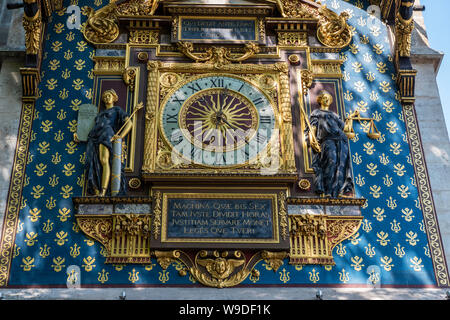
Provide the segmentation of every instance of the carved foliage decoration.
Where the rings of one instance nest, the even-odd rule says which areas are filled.
[[[224,65],[229,64],[233,62],[241,62],[251,57],[259,52],[259,48],[257,44],[253,43],[247,43],[245,46],[245,50],[244,54],[238,57],[234,57],[231,53],[230,49],[222,47],[212,47],[207,50],[206,53],[196,54],[194,52],[193,44],[188,42],[178,42],[178,49],[185,55],[193,60],[197,62],[202,62],[213,65],[219,68]]]
[[[23,16],[23,25],[25,32],[25,38],[26,54],[38,54],[40,43],[42,24],[40,10],[33,17],[29,17],[26,15]]]

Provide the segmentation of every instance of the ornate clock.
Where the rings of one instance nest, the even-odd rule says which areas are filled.
[[[260,154],[265,154],[270,142],[276,138],[277,121],[273,105],[270,98],[261,90],[250,82],[237,76],[204,74],[190,79],[175,88],[168,94],[163,102],[159,118],[161,133],[165,141],[179,157],[186,161],[199,166],[221,168],[238,167],[253,162]]]

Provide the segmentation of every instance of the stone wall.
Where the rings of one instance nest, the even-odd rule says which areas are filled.
[[[416,102],[415,106],[426,160],[439,225],[446,256],[447,264],[450,260],[450,208],[448,204],[450,197],[450,142],[444,118],[443,110],[436,79],[443,56],[441,52],[434,50],[429,46],[424,19],[421,12],[417,11],[414,13],[415,27],[412,40],[412,54],[411,59],[414,67],[417,71],[415,94],[416,94]]]
[[[21,107],[21,97],[22,93],[21,82],[21,78],[19,69],[23,64],[22,59],[11,58],[7,58],[2,61],[0,73],[0,161],[0,228],[2,228],[9,186],[10,177],[14,158],[19,122]]]

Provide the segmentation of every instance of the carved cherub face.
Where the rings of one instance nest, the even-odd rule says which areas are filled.
[[[321,109],[328,110],[333,101],[333,97],[326,91],[321,91],[320,95],[318,96],[317,101],[321,107]]]
[[[227,269],[227,264],[226,260],[222,258],[218,258],[214,263],[214,268],[215,270],[219,275],[224,273]]]

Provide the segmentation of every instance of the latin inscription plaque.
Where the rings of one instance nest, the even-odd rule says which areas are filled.
[[[162,195],[161,207],[161,224],[153,234],[160,235],[159,242],[152,238],[151,245],[155,248],[166,248],[170,247],[181,248],[234,248],[238,247],[259,248],[278,248],[285,241],[280,238],[278,193],[183,193],[167,192]]]
[[[179,40],[201,40],[218,41],[222,40],[233,41],[257,41],[258,39],[256,20],[243,18],[235,19],[222,19],[212,18],[208,19],[202,18],[191,18],[183,17],[180,18],[179,35]]]

